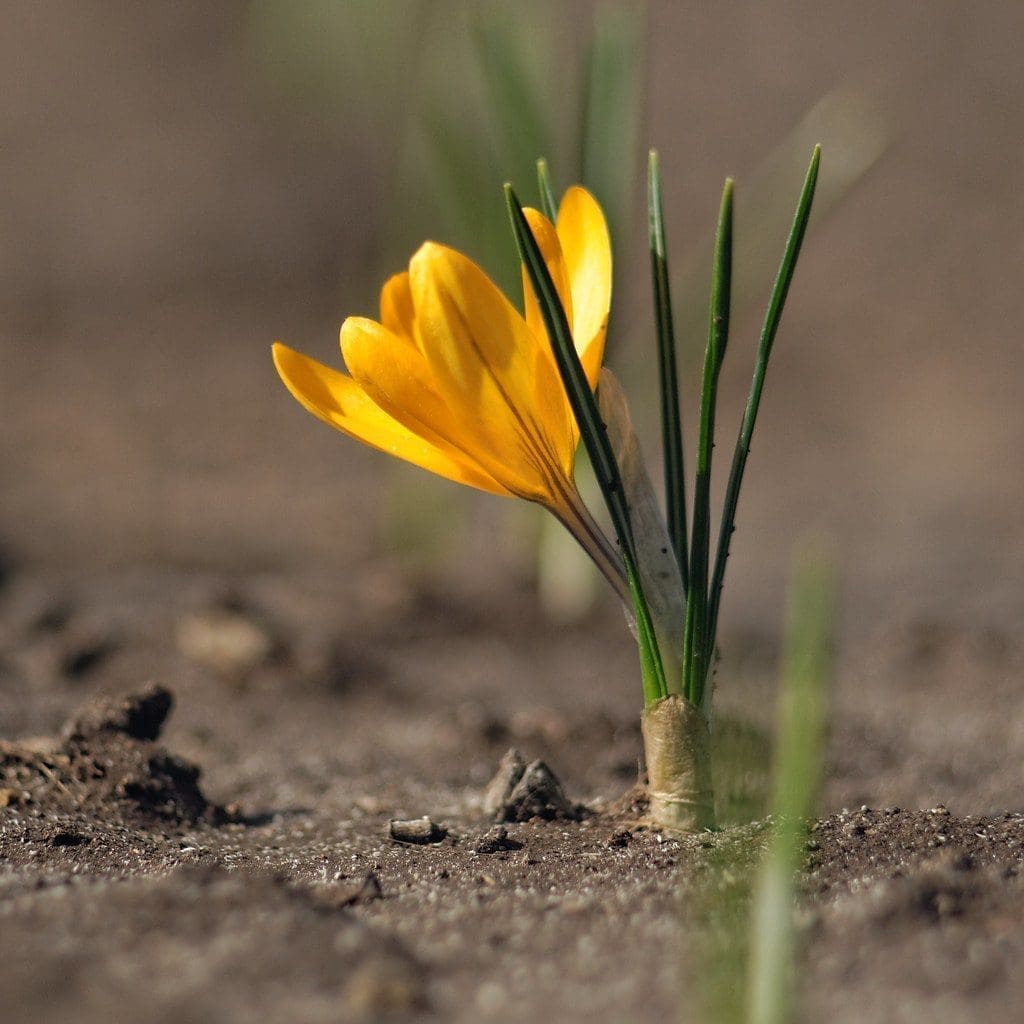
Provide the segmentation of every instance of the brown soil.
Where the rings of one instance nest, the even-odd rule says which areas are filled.
[[[833,537],[843,580],[843,618],[827,781],[801,887],[803,1019],[841,1024],[1024,1020],[1022,858],[1024,507],[1019,182],[1024,4],[786,2],[706,5],[650,0],[645,125],[636,149],[661,148],[675,266],[710,232],[724,174],[737,177],[737,256],[759,282],[736,280],[734,329],[719,404],[724,459],[746,393],[762,304],[785,228],[759,235],[758,168],[810,110],[834,91],[864,96],[889,141],[882,159],[833,210],[817,206],[774,356],[732,554],[715,731],[720,832],[682,843],[635,829],[617,801],[635,783],[640,746],[637,659],[619,612],[604,606],[569,628],[537,610],[530,513],[398,466],[313,422],[279,386],[267,352],[275,336],[333,362],[342,317],[372,311],[376,287],[425,237],[458,244],[424,165],[396,206],[396,170],[405,142],[431,134],[438,101],[472,98],[470,22],[449,17],[474,5],[404,1],[399,44],[384,52],[357,35],[307,40],[342,96],[325,109],[293,89],[309,62],[261,51],[259,19],[289,3],[145,4],[51,0],[6,5],[0,43],[0,137],[3,141],[0,268],[0,1021],[20,1022],[409,1020],[700,1021],[708,900],[757,855],[763,836],[780,612],[792,542],[819,528]],[[626,382],[649,454],[656,437],[644,216],[638,187],[633,220],[618,233],[610,361]],[[551,767],[582,818],[496,823],[483,811],[485,789],[510,747]],[[568,92],[592,0],[564,6],[555,84]],[[843,117],[821,117],[823,197],[844,168]],[[434,825],[423,843],[393,841],[388,822],[428,817]],[[802,140],[779,198],[788,211],[813,137]],[[680,323],[703,319],[704,290],[677,305]],[[432,71],[450,83],[448,97],[425,89]],[[699,369],[700,329],[683,340]],[[309,4],[322,12],[376,5]]]
[[[581,657],[629,677],[614,618],[568,637],[532,619],[523,595],[507,595],[505,605],[526,609],[500,633],[481,628],[491,609],[459,609],[457,599],[408,591],[386,630],[402,642],[389,645],[363,621],[330,630],[343,591],[266,580],[204,581],[164,575],[69,582],[15,577],[2,604],[3,731],[9,738],[0,748],[0,984],[8,1020],[280,1020],[701,1020],[703,907],[724,876],[755,860],[770,826],[762,817],[766,728],[728,702],[718,728],[720,831],[678,841],[643,829],[627,793],[635,779],[639,737],[636,709],[625,694],[593,700],[591,679],[568,668]],[[822,818],[811,831],[802,886],[802,984],[808,1021],[987,1020],[1024,1001],[1018,958],[1024,950],[1023,817],[1019,814],[859,807]],[[829,794],[874,792],[890,800],[890,736],[863,720],[842,725],[834,736]],[[549,815],[534,793],[530,820],[495,822],[524,816],[500,801],[485,812],[487,783],[511,745],[557,769],[570,797]],[[966,657],[991,659],[993,645],[959,636],[913,652],[906,679],[918,668],[951,687]],[[733,673],[741,700],[772,670],[771,659],[755,653]],[[425,816],[433,822],[426,841],[395,841],[388,822]],[[922,772],[929,764],[927,736],[908,737],[897,756]],[[167,689],[139,684],[143,671],[173,685],[175,706]],[[973,789],[949,773],[942,785],[951,796]],[[204,644],[204,624],[235,642]],[[107,653],[82,659],[100,634]],[[1016,664],[1017,654],[1003,644],[999,661]],[[374,592],[368,580],[352,580],[355,591]]]

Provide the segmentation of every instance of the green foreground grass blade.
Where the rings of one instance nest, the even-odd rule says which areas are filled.
[[[690,551],[690,571],[683,650],[684,696],[700,707],[707,675],[707,654],[706,631],[708,623],[707,587],[710,540],[710,488],[715,412],[719,375],[728,339],[731,296],[733,197],[733,182],[727,178],[722,196],[716,240],[708,330],[700,404],[700,419],[694,491],[693,521]]]
[[[506,199],[518,249],[543,315],[555,360],[619,542],[635,607],[646,704],[667,695],[668,691],[650,613],[641,588],[635,544],[621,475],[593,394],[578,356],[565,313],[547,267],[518,200],[511,186],[506,184]]]
[[[539,158],[536,165],[539,191],[542,212],[552,223],[556,222],[558,208],[547,162],[545,158]]]
[[[772,293],[762,330],[751,387],[734,454],[725,496],[714,569],[711,582],[704,656],[709,666],[714,656],[719,609],[731,537],[735,527],[736,508],[762,393],[768,363],[810,216],[820,164],[820,146],[815,146],[794,219]]]
[[[680,570],[685,594],[689,585],[688,530],[682,422],[678,391],[678,375],[661,192],[660,170],[657,153],[652,149],[649,156],[648,179],[648,206],[649,242],[657,329],[663,453],[666,499],[666,516],[669,534]]]
[[[775,832],[762,865],[752,907],[746,1017],[747,1024],[788,1024],[793,1015],[792,964],[795,948],[793,929],[793,875],[799,870],[808,819],[814,815],[822,779],[829,685],[831,676],[836,586],[832,564],[820,555],[805,552],[796,559],[790,593],[786,647],[779,699],[775,789],[773,808]]]

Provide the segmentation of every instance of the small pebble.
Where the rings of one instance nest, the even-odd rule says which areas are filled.
[[[442,841],[448,833],[445,829],[437,825],[425,816],[421,818],[406,820],[394,819],[390,821],[388,827],[390,838],[396,842],[414,844],[430,844]]]
[[[523,844],[517,840],[509,836],[507,828],[503,826],[497,826],[488,832],[474,849],[473,853],[483,855],[506,851],[522,849]]]

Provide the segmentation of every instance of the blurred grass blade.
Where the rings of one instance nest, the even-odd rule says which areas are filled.
[[[744,231],[736,241],[734,281],[734,315],[745,315],[746,307],[769,293],[779,258],[772,239],[784,237],[792,221],[792,206],[783,197],[791,181],[806,170],[807,153],[819,142],[829,155],[827,176],[818,184],[815,200],[815,217],[818,224],[836,210],[883,155],[892,140],[891,115],[879,96],[865,91],[837,90],[825,94],[807,111],[749,177],[744,175]],[[676,334],[681,346],[679,354],[685,370],[698,356],[687,343],[702,330],[701,308],[706,287],[712,231],[690,237],[685,249],[675,251],[672,268]]]
[[[666,498],[666,516],[672,547],[675,553],[685,592],[689,584],[688,531],[682,422],[678,391],[678,375],[661,192],[659,161],[656,151],[651,150],[649,155],[648,178],[648,207],[649,241],[657,330],[663,454]]]
[[[815,146],[762,328],[751,387],[734,454],[725,496],[714,569],[710,589],[705,656],[709,664],[714,655],[719,609],[731,537],[734,531],[737,504],[771,352],[795,269],[811,212],[820,163],[821,146]]]
[[[513,230],[520,255],[543,315],[555,360],[618,539],[636,612],[637,637],[640,648],[646,703],[667,695],[668,691],[655,636],[655,632],[640,580],[635,543],[622,479],[604,424],[577,353],[565,313],[539,248],[512,187],[506,184],[506,198]]]
[[[608,217],[613,237],[624,229],[635,180],[635,165],[631,154],[637,153],[642,106],[642,77],[645,13],[645,5],[604,2],[596,7],[585,72],[584,110],[580,144],[582,181],[598,198]]]
[[[541,203],[541,210],[548,219],[554,224],[557,220],[557,212],[558,208],[546,158],[539,158],[537,162],[538,189]]]
[[[479,66],[489,98],[488,114],[498,124],[505,149],[505,159],[516,165],[526,154],[531,162],[541,153],[550,152],[551,118],[545,104],[547,92],[537,80],[534,66],[538,57],[537,32],[525,32],[522,22],[506,10],[484,8],[474,25],[473,37],[477,53]],[[534,12],[539,15],[543,7]]]
[[[718,379],[728,339],[731,292],[733,203],[733,181],[727,178],[723,191],[719,215],[709,315],[708,338],[705,356],[699,414],[700,423],[696,463],[692,535],[690,550],[690,571],[683,650],[684,696],[704,710],[703,701],[707,672],[707,654],[706,631],[708,623],[707,585],[710,541],[710,482]]]
[[[790,592],[784,664],[778,705],[777,748],[773,812],[775,831],[759,875],[751,918],[750,957],[747,984],[747,1024],[788,1024],[793,1018],[794,897],[793,876],[799,870],[806,831],[806,821],[815,813],[822,777],[829,686],[831,677],[836,585],[833,564],[819,554],[804,551],[795,560]]]

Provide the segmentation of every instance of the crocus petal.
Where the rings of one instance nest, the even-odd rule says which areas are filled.
[[[391,454],[448,479],[501,495],[509,495],[508,491],[465,458],[442,450],[411,431],[381,410],[353,379],[280,343],[275,343],[272,348],[274,362],[281,379],[294,397],[310,412],[328,424],[374,448]]]
[[[418,343],[436,381],[437,391],[467,429],[464,449],[500,482],[521,496],[548,503],[555,484],[570,478],[575,442],[564,392],[544,338],[537,338],[493,282],[470,260],[453,250],[428,242],[417,252],[410,264]]]
[[[412,339],[414,332],[414,309],[408,271],[404,271],[391,277],[382,288],[380,299],[381,324],[390,331],[401,336]]]
[[[381,409],[411,431],[441,449],[453,453],[491,478],[508,493],[521,495],[529,482],[516,473],[515,465],[503,464],[500,457],[484,451],[484,460],[480,458],[482,446],[479,442],[479,416],[470,419],[439,392],[430,367],[419,349],[374,321],[358,317],[349,317],[344,323],[341,332],[341,346],[345,361],[356,382]]]
[[[524,214],[544,259],[571,328],[573,321],[572,296],[568,273],[560,242],[554,225],[540,212],[531,208],[524,208]],[[524,314],[527,325],[537,338],[547,339],[546,326],[525,265],[521,269],[524,300]]]
[[[612,269],[610,240],[606,223],[601,209],[591,194],[579,186],[573,186],[565,193],[558,212],[557,229],[570,280],[573,310],[572,329],[578,351],[592,388],[596,386],[602,360],[611,297]]]

